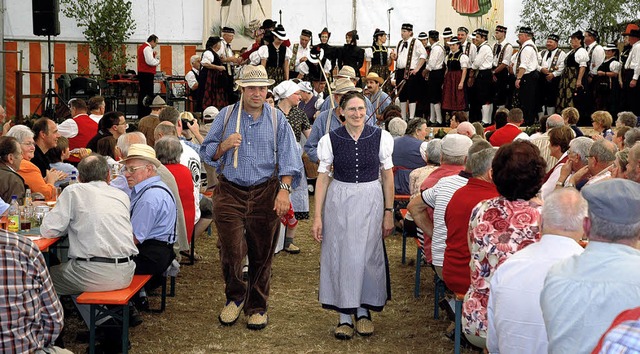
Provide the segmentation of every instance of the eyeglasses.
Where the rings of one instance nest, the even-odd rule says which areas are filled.
[[[36,144],[33,142],[22,142],[21,145],[29,146],[33,146]]]
[[[345,109],[346,111],[351,113],[362,112],[366,111],[366,107],[362,106],[358,107],[350,107]]]
[[[123,172],[131,174],[135,173],[136,170],[143,168],[144,168],[148,165],[139,165],[141,166],[137,166],[125,167]]]

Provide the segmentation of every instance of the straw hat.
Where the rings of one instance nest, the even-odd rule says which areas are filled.
[[[340,70],[337,76],[340,77],[354,79],[356,79],[356,73],[353,67],[346,65],[344,65]]]
[[[250,65],[246,65],[243,70],[240,78],[236,80],[236,84],[241,87],[258,86],[269,86],[273,85],[275,81],[273,79],[269,79],[265,68],[261,65],[256,66]]]
[[[362,88],[357,88],[349,78],[339,78],[333,83],[332,87],[333,93],[338,94],[344,94],[348,92],[353,91],[362,92]]]
[[[167,107],[165,100],[160,97],[162,96],[156,95],[149,107],[150,108],[162,108]]]
[[[374,72],[370,72],[365,78],[365,81],[370,80],[372,80],[377,82],[381,85],[384,81],[378,74]]]
[[[156,158],[156,154],[154,149],[146,144],[132,144],[129,148],[127,158],[121,161],[123,163],[130,160],[135,159],[140,159],[145,160],[152,163],[154,166],[159,167],[162,163]]]

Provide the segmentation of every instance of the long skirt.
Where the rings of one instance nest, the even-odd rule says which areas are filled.
[[[464,89],[460,90],[458,89],[458,85],[460,81],[462,74],[461,70],[455,71],[448,71],[445,75],[443,87],[442,104],[442,110],[458,111],[462,111],[466,110],[466,105]]]
[[[325,201],[323,217],[323,239],[321,249],[319,300],[324,308],[336,310],[342,313],[354,313],[359,306],[374,311],[381,311],[390,297],[390,284],[386,252],[382,235],[382,224],[384,209],[382,187],[378,180],[364,183],[349,183],[333,180],[329,185]]]
[[[300,184],[294,189],[293,189],[290,197],[295,216],[297,220],[309,219],[309,195],[307,179],[304,168],[301,171],[302,175],[300,180]],[[299,155],[302,156],[303,150],[298,142]]]
[[[387,80],[390,74],[390,71],[388,66],[376,65],[372,65],[370,69],[369,68],[369,72],[373,72],[379,75],[383,80]],[[382,90],[388,94],[393,90],[393,88],[390,83],[390,81],[387,81],[382,88]]]
[[[273,87],[277,86],[280,83],[285,80],[284,73],[284,69],[281,67],[267,67],[266,69],[269,78],[275,80],[275,82],[273,85]]]
[[[229,93],[228,88],[230,79],[226,71],[223,71],[208,69],[206,82],[202,94],[202,107],[205,108],[211,106],[221,109],[229,104]]]
[[[571,107],[575,107],[576,102],[574,102],[574,99],[578,99],[578,96],[585,95],[584,89],[582,92],[576,92],[576,85],[579,71],[579,67],[565,67],[559,83],[558,96],[556,107],[556,112],[561,112],[564,108]],[[588,75],[586,72],[584,76]]]

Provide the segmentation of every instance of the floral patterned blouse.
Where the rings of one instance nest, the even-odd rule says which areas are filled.
[[[295,106],[290,109],[289,113],[286,117],[292,128],[297,142],[300,142],[302,132],[311,129],[311,126],[308,119],[307,115],[301,109]]]
[[[513,254],[540,239],[540,230],[538,221],[542,206],[532,201],[510,201],[501,196],[479,203],[471,213],[468,236],[471,242],[471,282],[470,287],[465,296],[462,314],[462,327],[465,333],[486,338],[488,325],[486,316],[489,293],[489,283],[497,267]]]

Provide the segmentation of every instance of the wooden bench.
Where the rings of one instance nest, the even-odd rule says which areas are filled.
[[[128,353],[129,333],[129,302],[134,295],[151,279],[151,275],[134,275],[131,284],[126,288],[112,291],[96,292],[83,292],[77,299],[77,303],[82,304],[90,305],[90,339],[89,354],[95,354],[96,322],[110,316],[122,322],[122,353]],[[115,308],[109,308],[108,305],[115,306]]]
[[[462,308],[465,295],[460,293],[455,293],[455,314],[454,349],[454,354],[460,354],[461,350],[461,342],[462,330],[461,326]]]

